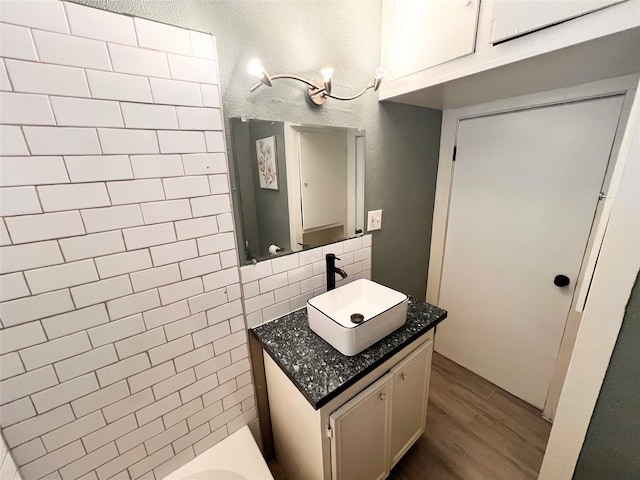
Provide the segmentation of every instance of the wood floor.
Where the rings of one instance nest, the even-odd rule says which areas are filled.
[[[514,480],[536,479],[540,468],[551,428],[550,424],[541,417],[541,412],[478,376],[441,356],[434,353],[430,384],[428,412],[425,433],[407,453],[391,472],[389,479],[396,480]]]

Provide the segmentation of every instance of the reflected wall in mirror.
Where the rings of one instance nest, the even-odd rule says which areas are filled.
[[[365,134],[362,129],[298,124],[289,122],[231,118],[233,157],[230,165],[240,259],[243,265],[309,248],[313,248],[349,238],[362,234],[364,227],[364,180]],[[271,185],[277,184],[277,189],[265,188],[264,175],[270,175]]]

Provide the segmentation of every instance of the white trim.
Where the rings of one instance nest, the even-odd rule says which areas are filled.
[[[570,360],[582,318],[584,306],[592,279],[595,267],[595,262],[602,243],[604,232],[610,213],[610,204],[606,202],[599,202],[577,281],[576,288],[566,323],[562,341],[557,355],[553,373],[543,413],[544,418],[554,420]],[[611,190],[615,172],[616,159],[620,151],[626,125],[633,103],[636,81],[634,80],[627,91],[621,111],[620,121],[613,145],[610,162],[608,166],[603,184],[602,191],[606,193]],[[594,254],[593,263],[589,263]]]
[[[622,322],[626,305],[640,267],[640,187],[640,96],[636,96],[620,150],[607,200],[612,204],[612,211],[604,237],[582,321],[562,392],[555,420],[539,476],[539,480],[554,480],[572,477],[615,344]]]
[[[365,134],[361,129],[357,129],[355,140],[356,144],[356,230],[360,230],[361,233],[357,234],[357,236],[364,235],[365,228],[364,223],[365,216],[364,212],[365,198],[365,171],[366,145]]]
[[[347,205],[346,218],[344,222],[344,233],[346,239],[356,235],[357,195],[357,172],[356,137],[356,129],[348,129],[347,132]]]
[[[634,93],[638,83],[638,75],[631,75],[537,94],[496,101],[483,104],[444,111],[443,115],[438,173],[436,187],[426,299],[433,304],[438,304],[448,216],[453,169],[453,154],[458,123],[461,119],[472,117],[585,99],[618,93],[626,94],[621,123],[624,127],[624,118],[630,111]],[[555,370],[547,402],[549,408],[544,410],[548,416],[553,416],[556,401],[562,390],[562,384],[569,381],[569,376],[565,377],[564,373],[568,368],[569,352],[574,350],[574,338],[580,326],[581,316],[575,312],[575,303],[568,321],[567,331],[559,352]],[[600,245],[592,240],[597,239],[595,232],[602,230],[601,225],[606,225],[620,175],[622,154],[614,153],[619,146],[620,153],[629,148],[629,125],[623,138],[621,130],[617,133],[612,158],[617,158],[609,167],[605,190],[609,197],[601,208],[592,232],[591,250],[600,250]],[[563,438],[568,445],[579,440],[578,454],[584,438]],[[559,450],[553,455],[559,455],[566,450],[561,442],[553,448]],[[585,419],[587,426],[593,410],[593,405]],[[589,295],[594,295],[595,279]],[[556,422],[563,422],[564,418],[556,417]],[[605,370],[610,356],[610,351],[604,366]],[[637,110],[637,98],[633,108]],[[580,278],[578,288],[582,286]],[[571,469],[575,468],[575,461]]]
[[[284,127],[284,133],[286,154],[287,176],[288,201],[289,219],[289,227],[291,251],[296,252],[302,250],[303,237],[302,232],[301,204],[300,187],[300,175],[299,134],[297,129],[298,125],[289,122],[285,122]]]

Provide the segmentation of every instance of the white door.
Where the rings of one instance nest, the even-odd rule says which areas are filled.
[[[305,230],[335,225],[345,225],[347,217],[347,140],[345,132],[338,134],[300,131],[300,171],[302,210],[302,223]]]
[[[439,305],[449,311],[448,319],[438,325],[435,350],[538,408],[543,408],[557,354],[589,235],[624,98],[617,96],[463,120],[459,124]],[[570,278],[569,286],[557,287],[553,281],[558,274]]]

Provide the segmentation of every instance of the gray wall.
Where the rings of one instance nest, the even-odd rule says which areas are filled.
[[[430,247],[433,210],[439,149],[441,112],[393,103],[381,103],[379,112],[380,128],[385,133],[379,137],[380,162],[369,164],[369,149],[367,153],[367,182],[365,204],[365,211],[379,208],[383,209],[383,229],[374,237],[373,246],[372,279],[408,294],[424,299]]]
[[[252,171],[254,178],[255,198],[259,233],[260,237],[259,252],[262,258],[269,255],[268,249],[271,244],[276,244],[286,251],[291,251],[289,225],[288,197],[284,131],[284,124],[280,122],[266,122],[250,121],[250,143],[251,153],[250,158],[254,167]],[[279,190],[261,189],[256,164],[256,140],[275,135],[276,156],[278,173],[277,172]]]
[[[625,479],[640,479],[640,274],[637,279],[627,306],[622,326],[589,427],[573,478],[577,480]]]
[[[236,227],[236,237],[241,265],[249,264],[253,258],[257,257],[259,253],[258,248],[260,241],[257,215],[255,207],[255,189],[252,166],[250,160],[251,156],[249,123],[237,118],[231,118],[230,124],[229,159],[229,166],[234,219]],[[252,247],[248,249],[245,248],[246,242]]]
[[[255,120],[242,121],[238,118],[230,118],[231,127],[230,136],[232,140],[229,156],[235,160],[229,162],[234,206],[234,216],[236,225],[241,226],[237,230],[237,239],[240,257],[244,251],[247,258],[241,258],[241,265],[249,264],[254,259],[269,257],[268,247],[275,243],[285,251],[290,251],[289,220],[285,141],[284,136],[284,123]],[[276,157],[278,168],[278,184],[279,190],[261,189],[259,179],[256,156],[256,139],[275,135]],[[247,255],[246,242],[248,242],[249,247]]]
[[[248,91],[253,82],[247,73],[247,64],[252,57],[259,57],[269,72],[297,74],[306,77],[317,77],[322,66],[334,66],[334,92],[338,94],[354,92],[370,81],[380,58],[381,1],[263,1],[103,0],[75,0],[81,3],[211,33],[217,37],[224,117],[242,117],[366,128],[366,175],[365,210],[383,208],[383,230],[374,233],[372,269],[374,280],[424,299],[425,292],[441,112],[395,104],[380,105],[373,91],[352,102],[330,101],[319,110],[306,104],[302,84],[281,80],[271,89],[263,87],[251,95]]]

